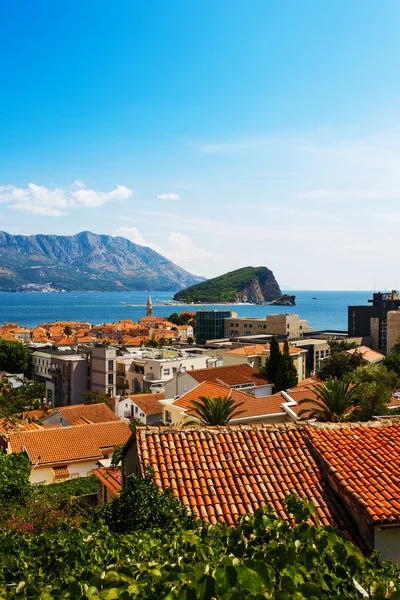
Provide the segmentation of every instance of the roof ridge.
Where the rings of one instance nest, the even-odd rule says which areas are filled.
[[[57,428],[46,428],[31,430],[22,430],[19,432],[15,432],[16,434],[35,433],[51,432],[58,431],[56,432],[63,431],[68,431],[73,428],[73,429],[77,429],[81,430],[86,427],[90,427],[104,425],[115,424],[119,423],[126,424],[124,421],[118,420],[119,421],[112,420],[114,421],[107,421],[95,423],[89,423],[81,425],[70,425],[64,426]]]

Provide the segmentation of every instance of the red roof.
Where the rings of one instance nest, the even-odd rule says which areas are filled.
[[[145,415],[153,415],[162,413],[162,406],[159,401],[165,399],[165,393],[148,393],[146,394],[137,394],[129,396],[132,401],[140,408]]]
[[[322,525],[332,525],[345,531],[351,538],[358,537],[351,529],[351,523],[341,502],[331,490],[308,448],[304,427],[285,425],[277,425],[195,428],[137,428],[135,438],[142,475],[147,465],[152,467],[156,484],[161,488],[170,488],[173,495],[202,519],[211,523],[222,522],[233,525],[241,515],[252,513],[261,506],[270,504],[277,515],[285,519],[290,518],[283,501],[288,494],[295,494],[314,503],[318,517]]]
[[[400,423],[391,421],[372,423],[327,424],[305,428],[311,442],[321,458],[325,468],[341,495],[358,504],[367,514],[371,523],[400,524]]]
[[[197,380],[199,383],[205,381],[219,383],[231,386],[249,384],[253,384],[256,386],[264,386],[270,383],[248,364],[239,364],[237,365],[216,367],[193,370],[189,372],[190,376]]]
[[[110,492],[112,496],[117,496],[121,488],[121,471],[117,469],[113,468],[97,468],[92,471],[92,474],[96,476],[99,480]]]
[[[84,419],[88,422],[93,423],[100,423],[104,422],[117,421],[119,420],[117,416],[103,401],[102,403],[92,404],[82,404],[60,407],[55,410],[59,412],[69,425],[73,425],[82,419]]]

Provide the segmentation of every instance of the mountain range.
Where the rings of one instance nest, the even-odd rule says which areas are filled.
[[[0,291],[33,291],[37,290],[52,291],[117,291],[144,290],[175,291],[203,281],[204,278],[191,274],[150,248],[136,244],[125,238],[101,235],[86,231],[70,236],[48,235],[12,235],[0,230]]]

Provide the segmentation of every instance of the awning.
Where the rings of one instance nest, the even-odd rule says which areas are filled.
[[[53,467],[53,472],[56,478],[57,477],[68,477],[70,476],[70,472],[67,466],[55,466],[57,467]]]

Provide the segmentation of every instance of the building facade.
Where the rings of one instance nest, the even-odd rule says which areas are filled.
[[[304,334],[314,330],[308,325],[308,321],[299,319],[299,315],[293,314],[269,314],[265,319],[259,318],[242,318],[234,317],[225,319],[224,326],[224,337],[230,337],[266,334],[281,336],[290,339],[302,338]]]
[[[223,338],[225,335],[225,320],[233,317],[237,317],[237,314],[229,310],[201,310],[196,312],[196,341],[200,344],[204,344],[209,340],[213,340]]]
[[[385,293],[374,293],[372,299],[368,301],[371,304],[363,306],[348,306],[348,335],[354,337],[371,337],[371,347],[375,350],[385,353],[387,352],[387,312],[400,310],[400,299],[397,291],[393,290],[391,292]]]

